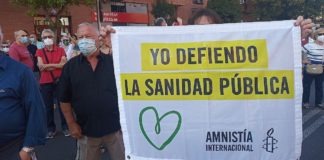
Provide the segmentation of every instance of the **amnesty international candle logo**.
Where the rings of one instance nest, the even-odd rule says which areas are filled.
[[[272,128],[268,130],[267,133],[267,137],[262,141],[265,142],[262,148],[264,149],[268,152],[269,152],[273,153],[275,149],[279,148],[275,146],[277,145],[276,144],[278,143],[278,140],[273,137],[272,134],[274,133],[274,129]]]
[[[159,116],[158,111],[152,106],[151,106],[144,108],[140,113],[139,118],[139,122],[141,131],[145,138],[152,146],[158,150],[162,150],[169,144],[170,144],[177,134],[181,128],[182,118],[179,112],[175,111],[170,111],[164,114],[160,117]],[[171,132],[171,134],[164,139],[162,143],[163,144],[158,145],[157,142],[153,142],[152,138],[153,139],[157,139],[158,138],[149,137],[152,136],[158,136],[162,134],[163,132],[162,128],[164,127],[160,125],[163,125],[162,120],[167,117],[172,117],[170,116],[175,116],[177,119],[176,125],[174,130],[172,131],[169,130],[167,131],[164,130],[164,134],[165,133]],[[153,133],[147,131],[150,130],[150,128],[146,128],[144,124],[143,123],[148,121],[144,121],[142,117],[150,112],[153,112],[153,115],[156,121],[154,126],[154,130],[155,134],[148,136],[150,135],[147,133]],[[158,137],[161,138],[163,137]]]

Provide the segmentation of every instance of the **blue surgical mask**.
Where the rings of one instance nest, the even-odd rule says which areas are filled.
[[[37,49],[41,49],[45,47],[45,44],[42,42],[38,42],[37,45]]]
[[[24,36],[25,37],[20,37],[20,42],[25,44],[26,43],[30,42],[29,41],[29,38]]]
[[[30,43],[35,43],[36,42],[35,38],[30,38],[28,39],[32,42]]]
[[[97,49],[95,40],[87,38],[82,38],[84,39],[80,39],[78,42],[78,46],[80,50],[80,51],[84,56],[88,56],[95,52]]]

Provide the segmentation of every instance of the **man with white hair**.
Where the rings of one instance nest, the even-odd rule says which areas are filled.
[[[76,160],[100,160],[103,155],[100,151],[102,147],[106,148],[109,154],[109,160],[125,160],[125,153],[119,115],[117,92],[112,56],[102,53],[99,48],[99,31],[91,24],[87,23],[83,23],[78,26],[77,36],[78,34],[78,44],[81,54],[69,60],[63,69],[62,75],[60,79],[60,97],[61,107],[67,122],[72,137],[77,139],[77,153]]]
[[[45,48],[36,50],[36,55],[39,69],[41,74],[40,75],[40,79],[39,81],[44,102],[45,102],[47,115],[47,123],[48,131],[47,138],[50,139],[54,138],[56,134],[56,126],[54,118],[54,107],[53,107],[56,101],[57,97],[58,88],[57,87],[57,82],[61,75],[62,69],[67,60],[66,61],[66,56],[65,52],[63,48],[57,46],[54,42],[55,37],[53,31],[49,29],[44,29],[41,35],[44,42]],[[69,136],[70,134],[65,120],[58,103],[56,103],[58,107],[61,119],[61,123],[62,131],[65,136]]]
[[[24,65],[10,58],[0,51],[0,160],[15,160],[19,159],[24,160],[30,160],[35,159],[36,156],[33,148],[38,145],[42,145],[45,143],[46,127],[46,120],[45,109],[40,92],[39,86],[31,70]],[[3,35],[0,27],[0,44],[2,43]]]

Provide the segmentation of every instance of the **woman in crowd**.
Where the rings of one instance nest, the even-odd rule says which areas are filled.
[[[323,92],[323,78],[324,50],[324,28],[318,28],[314,33],[314,41],[312,42],[307,43],[303,48],[303,63],[305,67],[304,66],[303,75],[303,89],[304,87],[303,96],[303,107],[306,108],[310,108],[309,98],[310,94],[311,85],[314,80],[315,82],[315,106],[324,109],[324,105],[322,104]],[[314,64],[318,66],[321,71],[314,71],[318,69],[314,66]]]

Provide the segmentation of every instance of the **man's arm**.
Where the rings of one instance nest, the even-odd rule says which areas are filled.
[[[60,63],[56,64],[53,63],[49,64],[45,64],[44,70],[49,71],[53,70],[57,68],[63,68],[63,67],[67,61],[66,57],[64,56],[62,56],[61,59]]]
[[[77,123],[73,113],[72,104],[71,106],[72,94],[72,90],[71,85],[72,87],[71,80],[71,74],[69,71],[69,66],[67,65],[66,64],[63,68],[59,83],[58,88],[59,86],[59,99],[61,106],[60,105],[63,114],[65,118],[72,137],[78,139],[82,137],[82,134],[80,126]]]
[[[45,69],[45,65],[41,57],[37,56],[37,65],[40,71],[44,71]]]
[[[38,50],[36,53],[37,59],[37,63],[38,61],[37,66],[39,67],[40,71],[51,71],[57,68],[63,68],[63,67],[67,61],[64,50],[62,49],[63,53],[64,52],[61,57],[60,63],[56,64],[52,63],[49,64],[49,63],[45,61],[47,63],[44,63],[42,57],[39,55],[45,56],[42,50]]]
[[[82,137],[82,134],[80,126],[76,123],[75,116],[74,118],[73,111],[71,105],[71,103],[66,103],[62,102],[60,103],[62,112],[63,113],[67,123],[70,133],[72,137],[78,139]]]
[[[22,94],[23,99],[22,100],[22,104],[24,104],[26,113],[26,128],[23,145],[22,147],[32,147],[45,144],[45,137],[47,132],[46,119],[46,115],[45,106],[41,95],[39,86],[33,74],[27,67],[20,78],[21,84],[20,91]],[[21,150],[20,153],[21,159],[26,159],[28,155],[25,151]]]

